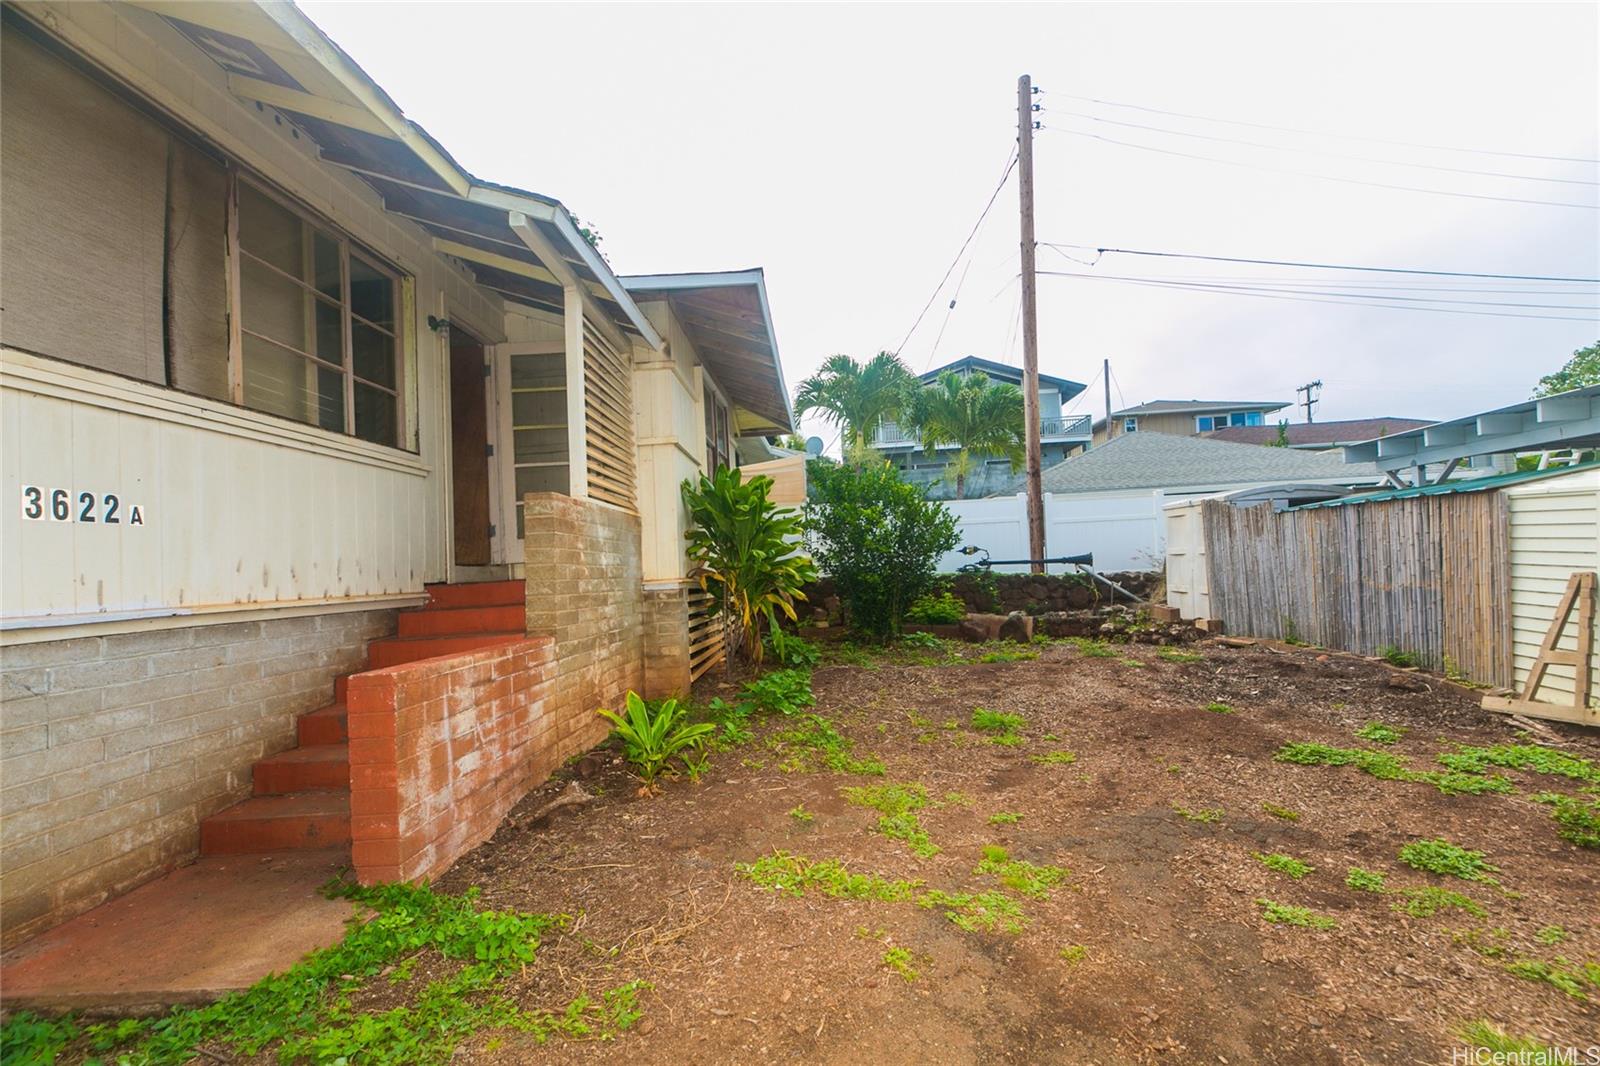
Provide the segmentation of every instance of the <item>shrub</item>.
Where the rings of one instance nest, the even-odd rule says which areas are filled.
[[[787,634],[780,630],[775,630],[767,637],[767,649],[780,665],[788,667],[813,667],[820,661],[821,651],[817,645],[797,635]]]
[[[936,594],[928,593],[915,600],[906,611],[905,620],[913,623],[924,624],[955,624],[962,621],[966,613],[964,601],[947,590]]]
[[[1378,655],[1394,667],[1404,668],[1417,667],[1421,661],[1416,653],[1406,651],[1394,645],[1386,645],[1379,648]]]
[[[811,560],[797,551],[803,525],[793,511],[782,511],[767,498],[773,480],[760,476],[743,483],[739,471],[719,467],[711,477],[702,476],[696,485],[686,479],[680,489],[693,527],[686,533],[688,555],[701,588],[712,594],[712,611],[722,616],[728,648],[758,662],[764,657],[763,631],[770,633],[774,644],[781,648],[787,639],[778,626],[779,613],[795,622],[794,600],[805,598],[800,589],[817,575]]]
[[[637,768],[641,778],[648,784],[653,782],[673,757],[699,746],[716,727],[710,723],[689,723],[684,721],[687,711],[674,700],[667,700],[653,707],[631,690],[626,696],[626,717],[607,710],[596,712],[611,721],[624,746],[625,755]]]
[[[909,605],[934,587],[936,563],[959,542],[956,519],[943,505],[925,499],[922,489],[904,482],[888,463],[871,463],[858,467],[814,461],[809,466],[811,497],[806,508],[806,530],[817,565],[834,579],[851,628],[866,636],[882,641],[898,634]]]
[[[741,702],[749,703],[754,710],[764,713],[776,713],[791,716],[814,704],[815,700],[811,688],[811,677],[810,672],[802,669],[790,669],[773,672],[747,683],[741,691]]]

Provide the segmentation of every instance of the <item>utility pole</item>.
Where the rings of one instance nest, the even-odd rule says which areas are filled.
[[[1040,413],[1036,285],[1036,255],[1033,170],[1034,94],[1030,76],[1025,74],[1018,79],[1018,165],[1020,198],[1022,314],[1024,357],[1023,380],[1026,461],[1027,515],[1031,569],[1035,573],[1045,573],[1046,540],[1041,474]]]
[[[1318,380],[1305,384],[1296,388],[1297,394],[1304,394],[1305,398],[1297,405],[1304,406],[1306,413],[1306,423],[1310,425],[1313,421],[1313,406],[1319,399],[1322,382]]]
[[[1111,439],[1112,430],[1111,386],[1109,374],[1109,358],[1103,360],[1103,370],[1102,374],[1104,390],[1105,420],[1105,430],[1107,443]]]

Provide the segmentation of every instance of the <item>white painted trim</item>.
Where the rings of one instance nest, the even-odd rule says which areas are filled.
[[[0,348],[0,381],[6,389],[82,404],[142,417],[424,477],[431,473],[431,467],[414,454],[227,403],[8,348]]]
[[[147,611],[114,612],[101,615],[62,615],[0,619],[0,646],[6,647],[87,637],[224,624],[247,621],[422,606],[430,599],[425,592],[360,597],[307,600],[246,606],[232,604],[194,608],[154,608]]]

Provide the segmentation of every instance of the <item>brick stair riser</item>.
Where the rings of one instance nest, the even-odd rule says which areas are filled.
[[[398,637],[427,637],[467,635],[521,630],[525,624],[525,607],[520,604],[505,606],[439,609],[432,607],[416,611],[400,612],[398,626]]]
[[[253,768],[253,785],[255,795],[278,795],[311,791],[348,791],[350,787],[350,771],[348,758],[337,761],[287,762],[260,761]]]
[[[446,655],[451,655],[521,639],[521,633],[501,633],[451,637],[396,639],[376,641],[369,646],[369,656],[372,669],[379,669]]]
[[[347,715],[342,705],[337,705],[301,716],[297,720],[297,744],[302,747],[348,743],[348,722]]]
[[[522,605],[525,601],[525,584],[520,581],[504,581],[456,585],[428,585],[427,590],[430,596],[429,607],[446,608]]]
[[[337,815],[277,817],[254,820],[237,819],[226,822],[202,821],[201,826],[201,854],[255,854],[274,851],[322,848],[351,844],[350,816],[346,814]]]

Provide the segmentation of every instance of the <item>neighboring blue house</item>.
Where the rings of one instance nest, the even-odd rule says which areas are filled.
[[[1092,418],[1088,414],[1063,416],[1063,405],[1084,391],[1085,386],[1079,382],[1040,374],[1040,426],[1042,465],[1047,468],[1089,447],[1092,434]],[[907,481],[928,486],[930,498],[945,499],[954,497],[954,481],[944,479],[945,467],[958,450],[954,445],[941,446],[930,456],[911,432],[892,422],[883,422],[875,431],[871,444],[903,472]],[[976,456],[977,464],[966,478],[966,497],[978,498],[1010,485],[1016,474],[1006,458]],[[1022,369],[971,355],[921,375],[920,381],[931,384],[946,369],[962,374],[983,373],[992,380],[1021,386]]]

